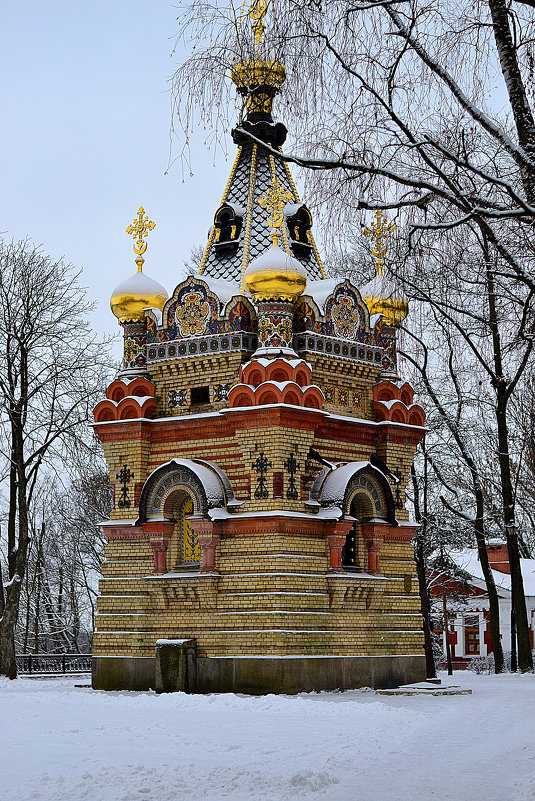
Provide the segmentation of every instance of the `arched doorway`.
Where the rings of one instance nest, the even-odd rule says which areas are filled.
[[[353,568],[359,570],[365,570],[368,562],[366,546],[362,537],[361,528],[361,523],[374,517],[374,505],[371,497],[365,490],[360,490],[354,494],[349,504],[349,513],[355,520],[350,531],[347,536],[345,544],[342,549],[342,562],[343,566]]]

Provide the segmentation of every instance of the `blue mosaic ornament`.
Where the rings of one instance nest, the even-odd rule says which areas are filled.
[[[186,389],[179,390],[172,390],[168,391],[167,396],[167,404],[168,408],[174,408],[188,406],[188,393]]]

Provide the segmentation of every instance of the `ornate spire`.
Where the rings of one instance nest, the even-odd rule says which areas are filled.
[[[155,227],[155,222],[150,220],[145,214],[144,208],[140,206],[137,216],[126,229],[126,233],[134,237],[133,248],[136,257],[137,272],[117,286],[113,292],[110,303],[113,312],[122,324],[128,322],[143,321],[145,307],[155,307],[161,311],[168,296],[163,286],[142,272],[144,261],[143,255],[147,249],[147,244],[144,240]]]
[[[262,142],[281,152],[288,131],[282,122],[274,120],[272,114],[273,101],[286,78],[286,71],[282,62],[267,59],[267,43],[264,39],[266,16],[272,0],[244,0],[237,22],[238,34],[243,24],[250,26],[248,40],[254,39],[250,54],[233,65],[230,75],[244,101],[243,113],[231,136],[239,149],[220,204],[214,216],[214,220],[199,268],[199,274],[237,282],[243,290],[247,267],[270,247],[278,247],[278,241],[285,258],[297,259],[311,281],[326,277],[311,229],[312,218],[305,204],[301,201],[287,164],[263,147]],[[268,213],[262,213],[260,207],[265,208]]]
[[[384,265],[384,260],[387,250],[386,242],[389,237],[396,227],[394,223],[390,223],[382,214],[380,208],[376,213],[374,223],[373,221],[364,229],[363,234],[371,239],[371,251],[376,261],[377,274],[381,276]]]
[[[265,27],[265,18],[270,0],[252,0],[247,13],[250,20],[256,44],[256,55],[253,59],[242,60],[232,67],[231,76],[241,95],[246,98],[247,116],[246,122],[257,123],[263,121],[272,122],[271,114],[273,98],[279,91],[286,78],[286,71],[284,65],[276,61],[263,58],[260,54]],[[285,130],[277,130],[276,142],[271,138],[267,139],[263,130],[261,138],[277,146],[283,143],[287,130],[279,124]]]
[[[395,229],[395,224],[389,222],[382,214],[382,210],[377,210],[374,220],[363,230],[363,234],[371,239],[371,251],[376,263],[377,275],[361,288],[361,294],[368,307],[370,315],[381,313],[386,324],[390,326],[400,326],[408,313],[408,302],[399,289],[391,280],[383,275],[384,260],[387,250],[387,240]],[[395,364],[395,354],[392,360]]]

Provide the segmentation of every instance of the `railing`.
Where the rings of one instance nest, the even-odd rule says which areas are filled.
[[[57,654],[20,654],[16,655],[17,670],[18,674],[48,674],[53,675],[91,672],[92,658],[92,654],[73,654],[59,653]]]

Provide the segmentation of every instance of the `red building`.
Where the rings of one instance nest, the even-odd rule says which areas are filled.
[[[457,669],[465,669],[473,658],[488,656],[492,651],[489,620],[489,600],[483,573],[476,548],[450,554],[450,559],[470,577],[465,581],[443,578],[436,572],[432,575],[430,592],[435,619],[443,621],[443,592],[446,594],[449,620],[448,625],[453,667]],[[500,613],[500,630],[504,651],[510,650],[511,577],[506,544],[501,542],[491,542],[486,546],[498,594]],[[521,563],[532,644],[535,627],[535,559],[521,559]],[[435,630],[442,635],[445,650],[444,632],[441,626]]]

